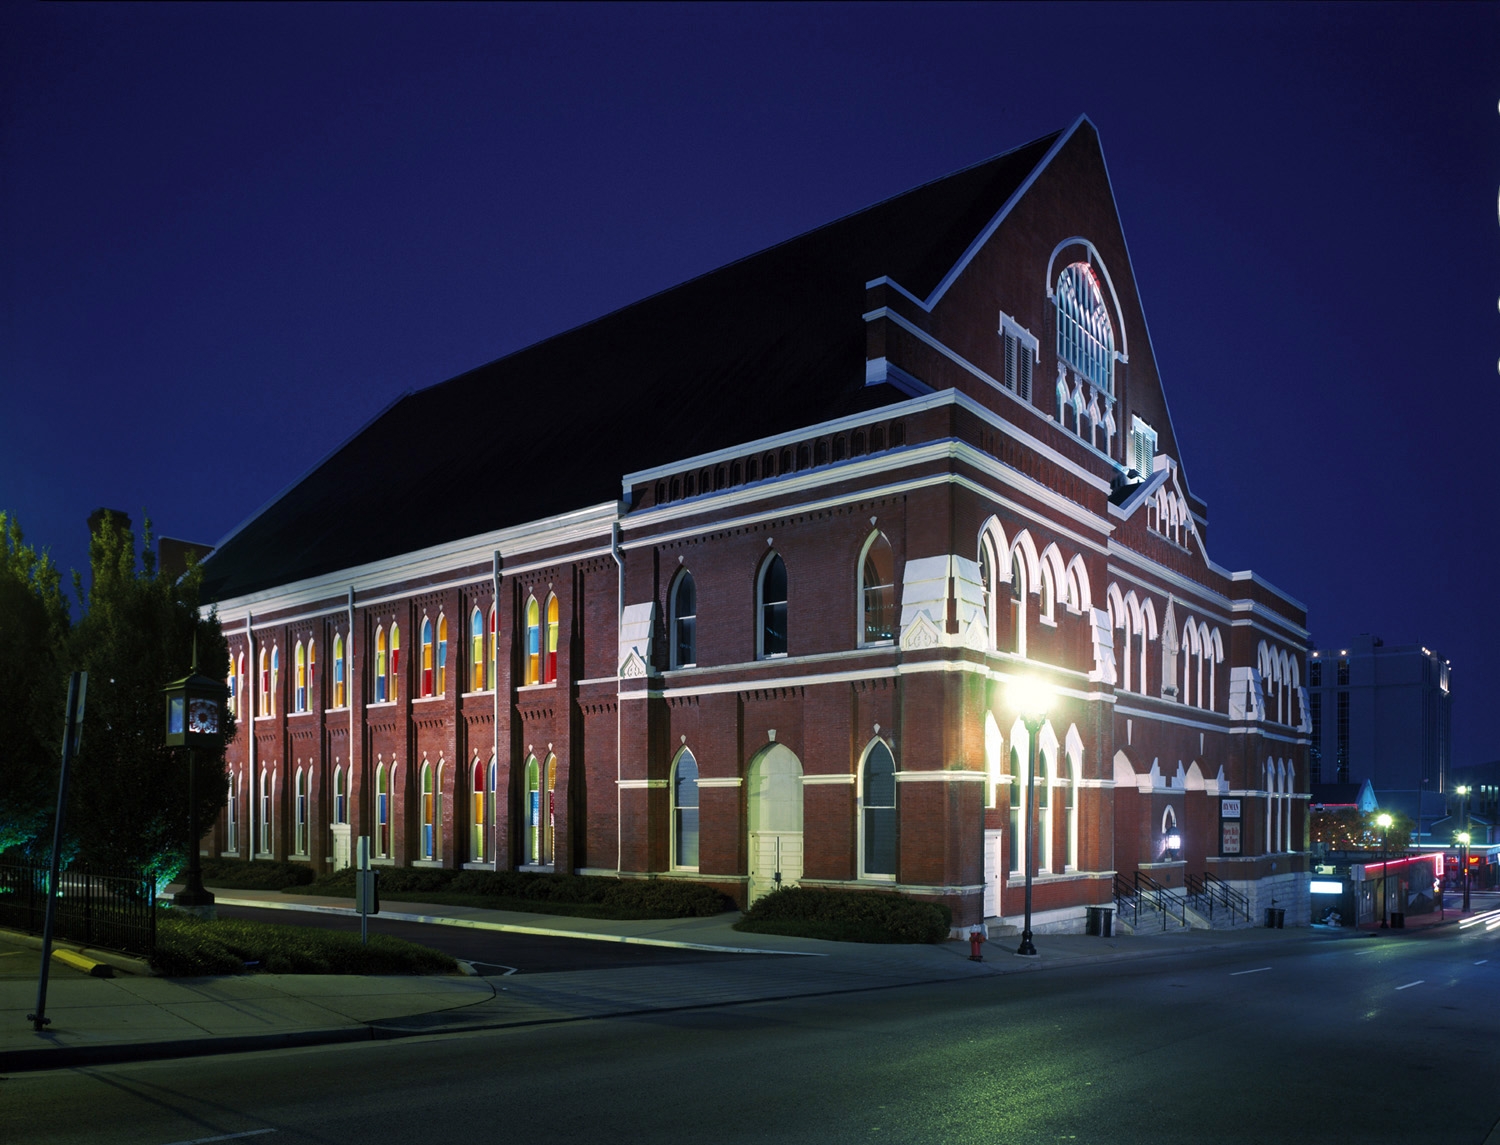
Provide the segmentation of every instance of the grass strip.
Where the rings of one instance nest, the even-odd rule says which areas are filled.
[[[406,975],[455,973],[458,965],[450,956],[417,944],[383,935],[371,935],[368,945],[361,945],[358,934],[311,927],[300,927],[233,919],[205,921],[185,913],[163,910],[157,920],[156,948],[150,961],[154,970],[166,977],[187,977],[244,973]]]

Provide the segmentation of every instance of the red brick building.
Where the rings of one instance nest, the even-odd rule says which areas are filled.
[[[222,543],[204,567],[231,646],[241,733],[230,749],[231,802],[214,838],[218,852],[307,861],[322,871],[349,862],[352,835],[371,835],[378,863],[548,869],[709,880],[744,902],[781,882],[903,890],[949,902],[957,924],[1020,914],[1027,796],[1036,821],[1036,930],[1079,928],[1087,906],[1111,903],[1116,881],[1150,880],[1176,894],[1208,875],[1305,920],[1306,695],[1263,671],[1268,660],[1302,661],[1306,643],[1304,607],[1251,573],[1223,570],[1207,555],[1207,507],[1192,492],[1173,430],[1095,128],[1084,118],[1068,129],[899,196],[398,402]],[[1033,785],[1014,684],[1040,678],[1051,694]]]

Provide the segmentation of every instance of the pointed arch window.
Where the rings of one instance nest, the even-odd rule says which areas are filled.
[[[788,582],[785,564],[779,554],[774,554],[762,565],[758,596],[758,616],[759,624],[758,641],[760,658],[769,658],[787,655],[788,642],[787,615],[788,607]]]
[[[276,702],[279,685],[279,645],[275,645],[271,651],[269,681],[266,714],[276,716]]]
[[[294,846],[296,854],[305,856],[308,852],[308,788],[309,776],[300,766],[296,771],[294,793]]]
[[[475,862],[485,862],[489,834],[491,806],[485,782],[486,769],[476,755],[470,767],[471,822],[470,859]]]
[[[539,683],[541,674],[541,640],[540,607],[535,597],[530,597],[526,605],[525,666],[524,675],[525,685],[533,685]]]
[[[684,747],[676,758],[672,779],[672,866],[676,869],[697,870],[699,866],[699,770],[694,755]]]
[[[555,755],[549,755],[544,766],[533,754],[528,759],[526,766],[526,862],[531,865],[549,865],[553,864],[555,817],[554,802],[557,764]]]
[[[226,851],[233,853],[238,851],[238,836],[239,804],[237,788],[237,776],[232,770],[228,777],[226,804]]]
[[[1036,802],[1036,812],[1041,830],[1034,858],[1038,872],[1049,872],[1054,869],[1055,825],[1055,816],[1053,812],[1052,791],[1056,778],[1056,760],[1057,752],[1054,739],[1051,745],[1043,745],[1038,755],[1039,776],[1033,786]]]
[[[1056,597],[1052,570],[1044,562],[1040,573],[1038,589],[1039,599],[1039,620],[1044,622],[1055,623],[1055,601]]]
[[[477,606],[471,613],[470,624],[470,692],[478,692],[486,690],[486,666],[484,618]]]
[[[445,614],[440,613],[437,624],[436,665],[435,672],[435,696],[446,696],[447,689],[448,645],[448,626]]]
[[[1020,873],[1023,861],[1022,842],[1025,808],[1025,796],[1023,780],[1024,767],[1019,749],[1014,745],[1015,733],[1010,754],[1009,829],[1010,841],[1009,845],[1010,869],[1012,873]]]
[[[274,836],[272,816],[272,781],[268,770],[262,770],[259,780],[260,822],[260,841],[259,850],[262,855],[272,854]]]
[[[390,662],[389,699],[395,701],[399,699],[400,669],[400,634],[398,625],[392,624],[390,639]]]
[[[237,657],[237,695],[244,706],[243,713],[237,710],[237,714],[250,715],[251,698],[247,690],[245,655],[242,651]]]
[[[491,690],[498,689],[499,673],[499,646],[497,640],[497,608],[493,603],[489,613],[488,632],[488,644],[489,652],[487,670]]]
[[[334,639],[333,686],[333,708],[343,708],[347,706],[345,648],[342,635],[336,633]]]
[[[333,787],[333,824],[347,824],[347,776],[341,765],[335,767]]]
[[[307,709],[311,710],[321,692],[317,685],[317,677],[316,670],[317,664],[316,641],[311,639],[308,643],[307,656]]]
[[[1072,263],[1061,272],[1055,294],[1057,317],[1057,357],[1107,395],[1113,395],[1114,333],[1097,277],[1088,262]]]
[[[556,595],[550,595],[547,602],[546,613],[546,655],[543,682],[551,683],[557,679],[558,648],[560,629],[559,602]]]
[[[295,669],[294,712],[302,713],[307,711],[307,692],[308,668],[305,648],[300,639],[296,645],[294,653]]]
[[[432,764],[424,761],[421,772],[421,803],[422,859],[431,861],[438,853],[437,822],[437,794],[435,780],[435,770]]]
[[[696,666],[696,592],[694,579],[690,571],[682,569],[673,586],[670,599],[670,619],[672,634],[672,668],[683,668]]]
[[[433,629],[432,621],[424,616],[421,624],[420,633],[421,683],[421,696],[426,697],[434,696],[435,676]]]
[[[895,761],[889,747],[878,739],[868,749],[863,762],[860,788],[861,876],[894,880],[896,874],[897,820]]]
[[[979,561],[983,612],[985,617],[990,649],[997,647],[997,635],[995,625],[995,581],[996,567],[992,539],[987,535],[983,535],[980,540],[978,557]]]
[[[375,846],[376,854],[380,857],[391,857],[391,824],[392,820],[391,793],[391,775],[384,763],[379,762],[376,769],[376,802],[375,811],[376,825]]]
[[[860,596],[862,616],[860,645],[866,646],[890,643],[894,638],[896,623],[894,572],[894,555],[890,543],[883,533],[876,532],[867,540],[860,562]]]
[[[1020,655],[1026,655],[1026,601],[1027,583],[1025,575],[1025,565],[1020,550],[1016,549],[1011,554],[1011,594],[1013,629],[1013,651]]]
[[[379,703],[387,702],[390,697],[388,666],[389,668],[388,637],[383,627],[377,629],[375,643],[375,685],[374,702]]]
[[[238,695],[236,685],[237,681],[233,654],[229,658],[228,672],[226,680],[227,696],[226,708],[231,715],[237,714],[237,701]]]

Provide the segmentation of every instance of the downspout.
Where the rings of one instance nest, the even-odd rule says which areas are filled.
[[[256,742],[254,729],[258,699],[252,698],[248,705],[250,712],[248,735],[248,758],[249,774],[247,820],[248,831],[247,846],[247,861],[254,862],[256,849],[255,817],[257,805],[256,772]],[[253,631],[253,613],[246,611],[246,632],[251,672],[254,683],[251,689],[252,697],[259,697],[260,678]]]
[[[500,570],[501,558],[500,551],[495,549],[492,558],[492,606],[495,622],[489,663],[487,668],[491,676],[490,683],[493,694],[492,759],[484,769],[485,781],[487,784],[493,767],[498,782],[498,765],[500,693],[499,688],[498,659]],[[491,822],[490,826],[489,853],[494,870],[500,870],[498,850],[498,792],[491,787],[489,791]]]
[[[353,753],[356,742],[355,732],[356,710],[353,685],[354,646],[354,589],[351,583],[347,589],[347,635],[345,643],[344,660],[345,703],[348,710],[348,747],[350,757],[346,782],[352,787],[355,777]],[[363,765],[359,771],[361,802],[359,814],[361,827],[368,823],[368,818],[364,805],[366,797],[366,786]]]
[[[616,668],[616,706],[617,710],[616,729],[617,782],[616,787],[617,813],[617,876],[623,871],[623,804],[621,784],[623,778],[622,755],[622,695],[619,677],[619,665],[617,661]],[[624,592],[624,564],[621,543],[621,529],[618,519],[611,526],[611,552],[618,567],[616,657],[618,661],[619,639],[623,624]]]

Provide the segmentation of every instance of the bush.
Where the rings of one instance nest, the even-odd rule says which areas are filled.
[[[243,860],[219,858],[202,860],[202,875],[205,883],[212,886],[237,889],[280,890],[293,886],[310,884],[314,881],[315,871],[307,865],[276,861],[264,861],[248,862]]]
[[[852,891],[797,887],[789,887],[772,892],[755,902],[735,925],[737,930],[857,942],[926,943],[943,941],[949,936],[952,912],[944,905],[924,902],[894,892]]]
[[[715,888],[702,883],[665,879],[624,880],[613,877],[507,871],[498,872],[442,869],[380,867],[379,892],[383,899],[428,901],[499,909],[620,919],[640,919],[712,916],[733,907],[733,902]],[[354,871],[345,870],[322,877],[309,885],[287,888],[297,893],[353,896]]]
[[[425,947],[386,936],[372,935],[367,946],[361,945],[358,934],[319,928],[286,926],[228,919],[207,922],[182,912],[164,911],[158,916],[156,948],[150,960],[152,967],[166,977],[236,974],[248,971],[303,974],[439,974],[457,971],[453,958]]]

